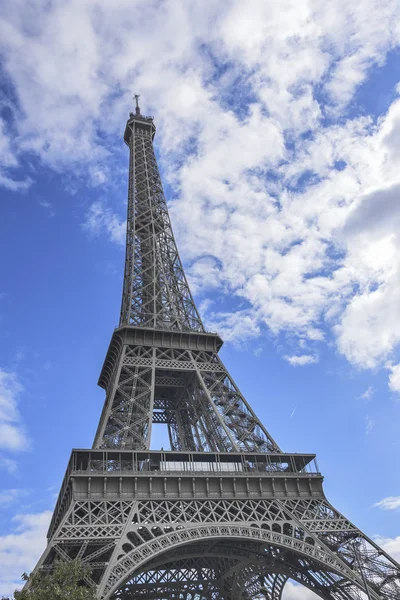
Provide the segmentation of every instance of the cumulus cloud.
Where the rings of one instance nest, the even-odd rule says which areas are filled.
[[[387,367],[390,372],[389,379],[389,387],[392,391],[396,392],[400,392],[400,364],[396,364],[398,365],[388,365]]]
[[[29,442],[22,424],[18,408],[18,402],[19,396],[23,390],[23,387],[19,381],[16,373],[4,370],[0,368],[0,448],[7,450],[16,451],[28,449]],[[7,465],[6,459],[0,459],[0,465],[2,461],[5,467]],[[10,467],[10,462],[7,466]]]
[[[400,496],[390,496],[392,497],[387,497],[373,505],[377,507],[381,508],[385,510],[394,510],[400,508]]]
[[[284,359],[294,366],[302,366],[318,362],[318,357],[317,357],[313,355],[296,355],[290,356],[286,355],[285,354]]]
[[[282,595],[282,600],[315,600],[319,597],[313,592],[307,588],[301,585],[288,581],[285,585]]]
[[[398,562],[400,561],[400,536],[393,538],[383,537],[379,537],[375,539],[376,543],[386,552],[393,558]]]
[[[17,515],[13,518],[14,531],[5,535],[0,536],[0,596],[11,596],[16,588],[22,588],[21,574],[25,572],[31,572],[45,547],[46,543],[46,535],[52,514],[51,511],[45,511],[41,513]]]
[[[5,0],[0,21],[1,51],[5,70],[18,102],[10,117],[16,135],[4,125],[1,131],[0,151],[5,167],[3,184],[21,186],[11,175],[23,152],[33,153],[50,168],[82,176],[93,186],[104,186],[119,179],[122,156],[121,125],[131,103],[131,91],[140,91],[148,112],[155,112],[164,178],[172,190],[171,215],[183,257],[189,261],[189,277],[199,296],[215,288],[244,302],[247,310],[214,310],[209,323],[232,341],[263,334],[267,328],[276,335],[283,332],[300,342],[293,359],[317,354],[304,354],[303,343],[335,340],[339,351],[355,366],[374,369],[387,364],[399,344],[400,248],[398,239],[399,211],[400,101],[395,97],[385,113],[378,116],[345,111],[373,67],[382,67],[389,52],[400,45],[397,0],[367,0],[360,6],[337,0],[334,6],[303,0],[231,2],[224,5],[210,1],[148,0],[144,11],[139,0],[119,0],[110,5],[101,0],[46,3],[40,0],[27,10],[24,0]],[[92,234],[103,234],[121,246],[124,242],[124,220],[110,200],[109,204],[96,202],[87,210],[84,229]],[[390,371],[390,389],[398,388],[395,371]]]
[[[260,331],[259,326],[250,311],[242,310],[241,311],[231,312],[212,312],[208,314],[206,312],[206,319],[207,329],[210,331],[217,331],[222,336],[224,340],[236,343],[245,341],[260,335]]]

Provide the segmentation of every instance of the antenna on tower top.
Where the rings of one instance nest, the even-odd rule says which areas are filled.
[[[134,94],[134,98],[136,102],[136,114],[139,115],[140,115],[140,111],[139,102],[140,95],[136,94]]]

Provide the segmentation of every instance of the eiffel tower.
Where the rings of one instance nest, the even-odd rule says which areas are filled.
[[[189,289],[174,238],[153,146],[155,127],[152,117],[142,116],[136,95],[136,112],[129,115],[123,139],[129,148],[129,175],[126,253],[120,324],[113,333],[98,382],[107,394],[92,449],[73,449],[48,533],[48,545],[36,568],[50,569],[56,560],[69,561],[78,558],[92,569],[87,582],[95,587],[98,600],[280,600],[287,579],[295,580],[325,600],[400,600],[400,566],[326,500],[314,454],[283,453],[248,404],[217,354],[223,343],[218,334],[206,332]],[[149,450],[153,423],[167,425],[171,450]]]

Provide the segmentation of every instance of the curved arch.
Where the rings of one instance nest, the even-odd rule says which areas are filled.
[[[194,571],[204,569],[211,572],[216,568],[217,573],[223,573],[222,577],[209,581],[213,585],[217,584],[223,596],[227,595],[231,600],[237,600],[253,598],[261,592],[267,600],[280,600],[285,583],[289,577],[312,591],[325,600],[332,597],[319,587],[317,581],[310,579],[306,566],[300,564],[290,565],[286,562],[287,553],[283,551],[279,557],[270,545],[268,554],[265,553],[265,546],[261,543],[247,541],[243,544],[231,544],[229,540],[220,540],[216,545],[215,542],[181,546],[166,555],[160,555],[148,561],[144,567],[129,575],[128,578],[112,597],[115,600],[131,600],[133,596],[137,600],[141,597],[140,590],[145,591],[149,584],[154,585],[158,590],[165,585],[164,595],[168,596],[168,586],[172,584],[172,589],[176,592],[185,593],[202,592],[195,585],[199,575]],[[182,579],[183,571],[187,571],[192,576]],[[197,583],[204,583],[203,574]],[[263,578],[262,584],[259,576]]]
[[[248,540],[265,542],[270,545],[291,550],[298,554],[310,559],[321,565],[322,569],[334,572],[350,581],[361,590],[365,590],[361,578],[342,561],[323,548],[309,544],[302,540],[287,536],[281,533],[240,525],[229,525],[213,524],[209,525],[202,525],[174,531],[153,539],[127,553],[124,557],[119,559],[112,569],[100,590],[102,599],[106,599],[121,586],[128,576],[143,566],[151,559],[171,549],[186,545],[192,542],[201,542],[209,540],[226,539]]]

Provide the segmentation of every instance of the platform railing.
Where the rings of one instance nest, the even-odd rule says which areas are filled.
[[[102,450],[74,450],[71,455],[70,466],[70,474],[96,474],[107,475],[129,473],[138,475],[147,473],[158,474],[209,474],[228,475],[295,474],[320,475],[314,454],[226,453],[186,452],[158,451],[124,451]]]

